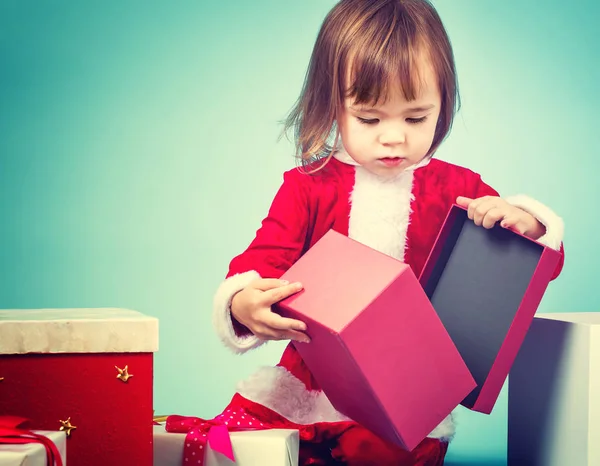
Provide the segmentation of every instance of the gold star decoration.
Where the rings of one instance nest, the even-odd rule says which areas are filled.
[[[66,420],[62,420],[58,421],[61,423],[60,431],[65,431],[67,436],[68,438],[71,434],[71,430],[75,429],[78,427],[72,425],[70,421],[70,417]]]
[[[116,366],[115,367],[119,373],[116,377],[124,382],[127,382],[129,378],[133,377],[133,374],[129,374],[128,369],[128,365],[127,365],[122,369],[121,369]]]

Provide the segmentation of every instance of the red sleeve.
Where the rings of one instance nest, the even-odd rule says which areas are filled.
[[[479,175],[477,175],[477,181],[475,189],[472,198],[477,198],[485,196],[500,196],[492,187],[485,183]],[[564,264],[564,245],[561,241],[560,250],[559,249],[560,255],[559,261],[552,276],[551,280],[555,280],[560,274],[563,268]],[[530,213],[535,216],[535,211]]]
[[[227,277],[240,273],[251,271],[257,272],[261,278],[278,278],[297,261],[303,252],[307,236],[308,220],[307,183],[302,181],[309,175],[304,175],[295,170],[285,172],[283,183],[276,194],[267,215],[264,219],[253,240],[246,250],[231,261]]]
[[[308,175],[303,175],[295,169],[284,173],[284,180],[273,200],[267,215],[247,249],[231,261],[227,275],[227,279],[239,274],[257,278],[280,278],[299,258],[302,254],[307,240],[307,233],[309,218],[308,194],[309,188],[306,182]],[[231,324],[236,335],[240,337],[249,335],[250,331],[231,315]]]

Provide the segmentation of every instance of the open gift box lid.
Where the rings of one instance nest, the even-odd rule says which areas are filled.
[[[307,344],[294,342],[294,346],[333,406],[341,413],[389,441],[411,450],[443,422],[475,386],[475,382],[409,265],[366,246],[331,229],[305,253],[281,278],[291,282],[300,281],[304,287],[302,291],[280,302],[274,309],[282,315],[306,322],[311,342]]]
[[[464,208],[454,205],[449,212],[419,279],[427,295],[475,380],[478,386],[462,401],[462,405],[470,409],[487,414],[491,412],[560,258],[560,253],[518,233],[497,225],[488,230],[470,220]]]

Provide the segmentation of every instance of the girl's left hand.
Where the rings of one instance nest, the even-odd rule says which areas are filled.
[[[459,196],[456,201],[456,203],[467,210],[468,216],[477,225],[489,229],[493,227],[496,223],[500,221],[502,227],[514,230],[533,239],[537,239],[545,233],[545,228],[537,219],[527,212],[510,204],[502,198],[494,196],[486,196],[475,199]]]

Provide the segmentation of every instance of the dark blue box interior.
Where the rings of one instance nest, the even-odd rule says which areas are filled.
[[[421,277],[421,283],[432,304],[478,385],[461,403],[469,408],[473,406],[498,354],[544,250],[543,246],[498,225],[489,230],[475,224],[469,219],[466,210],[455,208],[446,225],[445,237],[437,257],[433,257],[435,264],[427,275]]]

